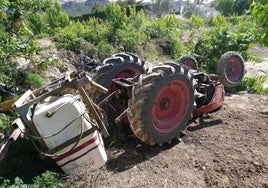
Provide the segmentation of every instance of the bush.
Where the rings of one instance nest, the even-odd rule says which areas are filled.
[[[174,15],[167,15],[169,16],[162,17],[158,19],[152,20],[149,22],[146,28],[146,33],[149,37],[153,39],[157,38],[170,36],[173,32],[179,32],[183,27],[183,25],[180,19]]]
[[[266,76],[255,76],[253,77],[245,77],[241,83],[241,84],[234,88],[227,88],[226,91],[232,93],[238,92],[241,91],[248,91],[250,93],[260,94],[264,94],[264,95],[268,94],[268,88],[266,88],[264,87],[264,83],[267,81],[268,77]]]
[[[102,40],[98,43],[97,47],[100,52],[106,54],[104,55],[109,56],[113,54],[114,53],[114,49],[112,45],[107,42],[103,40]]]
[[[170,54],[173,59],[177,59],[180,56],[186,53],[185,50],[186,49],[183,44],[180,40],[176,35],[173,36],[168,38],[166,42],[168,46],[164,47],[164,52],[166,52],[169,56]]]
[[[242,86],[243,90],[246,90],[251,93],[264,94],[268,94],[268,88],[264,88],[264,86],[263,86],[267,79],[267,76],[255,76],[253,77],[245,77],[242,83],[241,84],[241,88]]]
[[[113,41],[114,36],[111,36],[112,32],[112,28],[110,24],[101,20],[95,18],[91,18],[86,22],[84,22],[78,31],[77,36],[80,37],[84,38],[84,39],[92,44],[97,45],[98,45],[100,41],[104,41],[111,42]],[[73,29],[77,30],[77,27]]]
[[[177,16],[173,15],[167,15],[169,16],[162,17],[158,19],[152,21],[148,23],[148,25],[146,28],[146,33],[149,38],[155,40],[160,41],[160,46],[165,54],[169,55],[173,58],[177,58],[178,57],[184,53],[184,48],[182,43],[180,39],[181,33],[183,26],[182,22],[181,21]]]
[[[64,12],[63,11],[59,2],[55,1],[44,0],[42,5],[42,9],[35,13],[31,15],[27,18],[27,24],[33,33],[36,34],[46,33],[50,35],[54,35],[56,32],[58,28],[62,28],[66,27],[69,23],[69,19],[68,15]]]
[[[0,113],[0,133],[7,133],[9,131],[11,122],[10,117],[11,116],[6,115],[8,114]]]
[[[245,61],[251,57],[248,54],[249,47],[255,40],[254,35],[255,29],[248,25],[244,25],[235,27],[235,28],[229,25],[227,25],[223,27],[215,27],[212,29],[203,33],[201,37],[193,49],[193,53],[195,54],[196,58],[201,65],[202,69],[210,73],[216,73],[217,62],[222,54],[228,51],[237,51],[241,53]]]
[[[229,16],[233,14],[233,9],[235,2],[234,0],[219,0],[216,2],[216,6],[215,8],[225,16]]]
[[[77,35],[75,33],[66,31],[63,35],[58,36],[55,40],[57,42],[59,47],[64,48],[68,50],[77,51],[75,44],[76,43]]]
[[[63,188],[64,186],[64,184],[60,181],[58,176],[57,174],[53,172],[48,171],[46,172],[41,174],[41,176],[36,176],[33,181],[35,182],[32,184],[25,184],[21,178],[17,177],[16,176],[14,183],[12,184],[9,179],[8,181],[7,179],[1,180],[1,176],[0,179],[3,183],[0,186],[0,188],[7,188],[5,187],[14,188],[22,188],[26,187],[43,188],[51,188],[49,187],[58,188]]]
[[[145,35],[141,32],[137,32],[137,30],[129,27],[130,28],[123,29],[119,29],[116,34],[116,40],[115,42],[119,48],[119,50],[127,51],[132,52],[137,52],[138,50],[141,46],[143,42],[144,40],[145,42]],[[123,49],[120,49],[121,48]]]
[[[236,25],[240,23],[245,21],[244,18],[246,17],[240,16],[236,16],[238,15],[234,14],[230,17],[229,18],[228,20],[230,24],[231,23],[232,25]]]
[[[189,23],[190,27],[196,29],[202,27],[204,24],[204,22],[202,18],[198,16],[194,15],[191,15],[189,19]]]
[[[217,27],[227,25],[227,23],[226,18],[222,15],[217,15],[219,16],[214,16],[209,19],[208,21],[208,25],[211,26]]]
[[[114,42],[115,38],[114,37],[116,34],[116,32],[118,29],[125,28],[125,27],[127,20],[126,10],[124,7],[120,7],[120,5],[112,3],[104,10],[107,20],[111,26],[110,36],[112,40],[110,41],[113,42]]]
[[[26,82],[30,84],[35,87],[37,87],[37,88],[42,86],[43,85],[43,81],[42,78],[37,74],[30,73],[26,74]]]
[[[34,178],[34,187],[41,188],[49,188],[51,187],[56,188],[60,188],[64,187],[63,183],[59,180],[59,178],[57,174],[49,171],[46,172],[41,174],[43,175],[39,176],[38,176]]]
[[[254,1],[251,6],[251,14],[252,20],[258,24],[261,27],[259,31],[260,33],[258,39],[260,43],[265,45],[268,46],[268,23],[267,25],[268,17],[267,11],[268,9],[268,3],[265,4],[257,3]]]

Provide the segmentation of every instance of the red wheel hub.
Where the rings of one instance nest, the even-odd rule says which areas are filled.
[[[174,130],[177,126],[178,127],[185,116],[187,111],[190,99],[190,92],[185,82],[178,80],[174,81],[171,81],[161,89],[158,93],[154,101],[152,109],[152,117],[153,125],[156,130],[161,133],[167,133]]]
[[[240,78],[242,70],[242,66],[238,58],[234,57],[230,59],[226,64],[225,71],[226,77],[229,81],[234,82],[238,81]]]

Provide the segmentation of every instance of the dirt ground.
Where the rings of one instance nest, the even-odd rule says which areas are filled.
[[[203,118],[191,123],[189,127],[182,137],[168,145],[151,147],[140,143],[135,137],[130,135],[128,140],[122,147],[116,148],[107,148],[109,159],[105,167],[97,170],[93,170],[87,167],[80,168],[70,176],[66,177],[66,187],[174,187],[187,187],[191,188],[206,187],[258,187],[268,188],[268,96],[248,94],[238,94],[225,97],[225,106],[217,112],[208,115]]]

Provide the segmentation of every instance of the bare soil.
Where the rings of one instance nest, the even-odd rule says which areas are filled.
[[[66,187],[184,187],[239,187],[243,188],[248,187],[259,187],[268,188],[268,96],[248,94],[235,94],[237,95],[226,96],[223,108],[213,114],[209,114],[191,123],[180,139],[176,139],[172,143],[162,146],[152,146],[144,145],[137,140],[133,135],[130,135],[128,141],[120,147],[114,148],[107,148],[109,159],[106,166],[97,170],[93,170],[88,167],[83,167],[66,177]]]

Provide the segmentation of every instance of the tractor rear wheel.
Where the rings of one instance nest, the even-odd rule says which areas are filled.
[[[133,93],[132,97],[129,101],[128,119],[132,130],[137,137],[144,142],[152,145],[157,144],[161,145],[162,144],[170,141],[179,135],[186,127],[189,120],[190,120],[193,107],[194,97],[193,98],[194,91],[191,76],[187,70],[179,65],[174,63],[174,66],[167,65],[158,66],[153,68],[151,73],[145,75],[141,75],[139,79],[138,85],[134,86],[132,93]]]
[[[118,78],[133,78],[141,74],[144,74],[147,70],[146,66],[144,61],[134,54],[120,52],[111,56],[113,57],[108,58],[103,61],[103,65],[97,68],[95,75],[93,76],[93,80],[99,84],[107,88],[109,93],[104,94],[96,90],[91,91],[92,96],[94,101],[97,103],[101,102],[101,101],[116,90],[115,86],[113,83],[113,79]],[[109,116],[113,119],[122,113],[127,107],[128,96],[123,96],[125,97],[120,97],[120,101],[114,97],[110,98],[108,106],[105,107]]]
[[[183,55],[182,57],[181,55],[177,61],[177,63],[185,65],[189,68],[195,70],[199,69],[198,68],[198,64],[197,61],[193,56],[189,55]]]
[[[229,52],[224,53],[219,60],[218,64],[217,69],[218,76],[222,84],[226,87],[234,87],[241,83],[242,80],[244,76],[245,67],[243,58],[242,57],[239,53],[233,51],[229,51]]]
[[[103,65],[97,68],[96,72],[93,77],[93,80],[99,84],[105,87],[109,90],[108,94],[105,95],[97,91],[93,91],[93,97],[95,101],[100,101],[110,94],[115,90],[115,88],[112,82],[113,79],[118,78],[132,78],[141,74],[145,73],[147,69],[146,70],[145,62],[139,58],[135,55],[127,53],[118,53],[111,56],[113,57],[108,58],[103,61]]]

